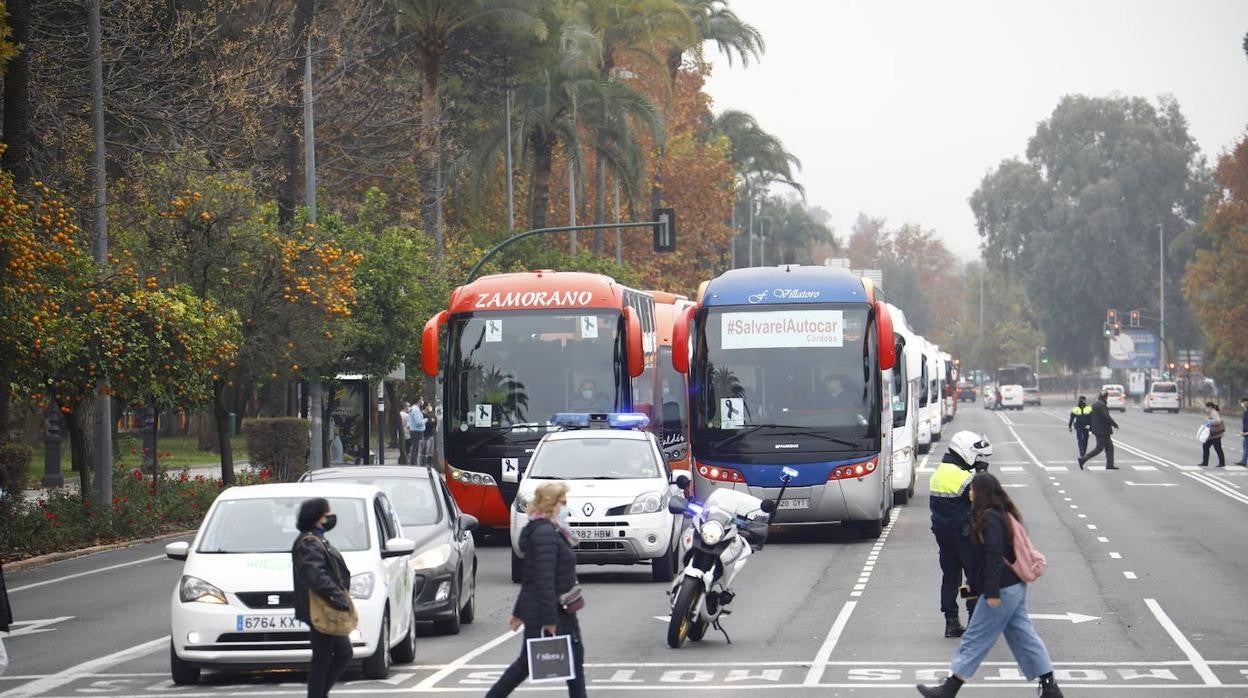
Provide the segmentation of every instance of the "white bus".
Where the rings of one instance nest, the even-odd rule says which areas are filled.
[[[902,310],[889,304],[889,313],[892,317],[896,349],[896,362],[892,371],[892,410],[893,418],[892,441],[892,486],[895,503],[904,504],[913,496],[917,477],[916,461],[920,448],[918,427],[920,420],[919,399],[923,382],[923,339],[911,331]],[[930,445],[930,430],[927,438]]]
[[[941,441],[944,409],[943,404],[944,362],[941,351],[938,346],[929,342],[926,354],[927,360],[927,377],[928,385],[926,409],[922,411],[923,418],[929,422],[932,443]]]

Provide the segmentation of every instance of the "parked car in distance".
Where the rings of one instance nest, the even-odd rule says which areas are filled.
[[[1149,391],[1145,396],[1143,406],[1144,412],[1148,413],[1157,410],[1167,410],[1173,413],[1179,413],[1181,405],[1177,383],[1166,381],[1157,381],[1152,384]]]
[[[1039,406],[1041,405],[1041,397],[1039,389],[1036,387],[1026,387],[1023,389],[1024,397],[1024,404]]]
[[[292,547],[300,534],[296,527],[297,512],[304,501],[320,496],[328,500],[338,522],[325,536],[341,553],[351,573],[350,590],[360,621],[349,637],[355,660],[366,679],[387,679],[392,660],[404,664],[414,660],[416,637],[410,563],[415,543],[403,537],[400,522],[387,496],[377,487],[344,483],[284,483],[232,487],[222,492],[210,508],[192,542],[179,541],[166,545],[166,557],[186,563],[171,598],[170,672],[175,685],[197,684],[203,668],[272,666],[302,668],[312,660],[308,627],[294,618],[293,599]]]
[[[1124,387],[1120,384],[1105,384],[1100,387],[1107,392],[1107,398],[1106,402],[1108,409],[1112,410],[1116,409],[1124,413],[1126,412],[1126,395]]]
[[[424,466],[397,465],[393,466],[352,466],[325,468],[305,473],[301,481],[320,482],[348,482],[376,486],[386,494],[398,514],[404,537],[415,541],[415,552],[410,563],[413,573],[413,590],[417,621],[432,621],[438,634],[458,634],[461,624],[472,623],[475,617],[475,599],[477,566],[476,547],[472,534],[479,524],[475,517],[461,513],[444,482],[432,469]]]
[[[977,390],[973,384],[965,380],[960,380],[957,386],[957,400],[960,402],[973,402],[976,400]]]

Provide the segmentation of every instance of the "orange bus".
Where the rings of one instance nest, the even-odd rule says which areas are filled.
[[[660,406],[656,433],[659,439],[665,459],[673,470],[683,470],[688,474],[690,467],[687,379],[686,374],[676,371],[671,362],[673,327],[677,319],[682,316],[684,310],[695,305],[687,296],[662,291],[649,291],[655,302],[658,348],[658,376],[660,389],[658,402]]]
[[[551,417],[558,412],[644,412],[654,420],[653,399],[657,385],[656,371],[655,304],[651,295],[624,286],[601,274],[545,270],[484,276],[454,290],[448,307],[426,322],[422,340],[422,369],[429,375],[443,374],[440,421],[446,484],[462,510],[476,517],[483,528],[506,530],[520,477],[538,441],[551,427]]]

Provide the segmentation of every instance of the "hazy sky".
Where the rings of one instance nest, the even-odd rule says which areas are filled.
[[[829,210],[839,237],[846,240],[858,212],[887,217],[891,226],[911,221],[935,229],[959,258],[978,257],[978,239],[968,199],[984,175],[1005,158],[1024,156],[1027,140],[1065,94],[1143,96],[1175,95],[1189,123],[1189,130],[1212,165],[1248,128],[1248,59],[1241,45],[1248,28],[1248,0],[995,0],[884,0],[730,0],[730,7],[763,33],[768,48],[761,62],[744,68],[736,60],[732,67],[707,44],[715,66],[707,87],[717,112],[730,107],[749,111],[803,161],[798,179],[806,187],[808,202]]]

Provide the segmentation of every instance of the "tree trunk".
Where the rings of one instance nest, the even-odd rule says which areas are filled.
[[[220,458],[222,480],[226,486],[234,485],[235,480],[232,449],[230,415],[227,406],[225,386],[222,381],[218,380],[213,383],[214,400],[213,398],[213,407]]]
[[[530,146],[533,151],[532,180],[532,199],[530,217],[530,226],[535,229],[547,227],[547,217],[550,194],[550,184],[555,137],[542,131],[535,131],[530,137]]]
[[[282,171],[277,193],[278,221],[279,230],[288,233],[293,225],[295,209],[299,194],[300,179],[296,177],[304,157],[299,128],[302,115],[302,85],[308,33],[312,23],[315,11],[314,0],[297,0],[290,19],[287,46],[292,49],[293,57],[282,74],[281,91],[286,96],[278,110],[281,151]]]
[[[594,204],[593,223],[602,225],[605,221],[606,191],[607,180],[605,164],[601,152],[596,156],[595,169],[596,193]],[[605,230],[600,228],[594,231],[594,239],[595,253],[599,256],[603,256],[605,252]]]
[[[333,414],[338,405],[338,389],[325,390],[323,402],[324,406],[322,417],[322,432],[320,436],[320,446],[322,450],[322,463],[326,467],[330,466],[330,456],[333,428]]]
[[[418,178],[421,191],[421,216],[425,234],[435,237],[439,259],[444,251],[443,231],[439,214],[441,194],[438,177],[440,145],[440,108],[438,87],[441,53],[427,50],[422,52],[421,122],[419,132],[419,157],[421,164]]]
[[[63,420],[70,443],[71,462],[78,471],[80,478],[80,494],[85,499],[92,499],[92,483],[94,427],[97,414],[95,397],[93,393],[74,407],[74,411]],[[97,473],[96,477],[111,477],[111,473]]]

